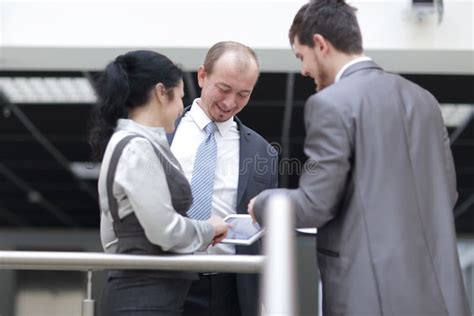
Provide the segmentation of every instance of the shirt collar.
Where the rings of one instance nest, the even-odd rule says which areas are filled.
[[[194,101],[189,112],[190,116],[199,128],[199,129],[203,130],[204,128],[211,120],[207,115],[199,104],[200,98],[194,99]],[[224,136],[229,130],[233,124],[234,117],[233,116],[226,121],[222,122],[214,122],[218,129],[221,136]]]
[[[368,61],[372,60],[371,58],[366,56],[362,56],[352,60],[344,65],[339,71],[336,76],[335,78],[335,82],[338,82],[341,78],[341,77],[345,70],[349,68],[351,66],[359,62]]]
[[[136,122],[130,119],[118,119],[117,126],[116,130],[118,131],[122,130],[126,131],[133,132],[145,135],[150,139],[160,144],[168,144],[164,127],[152,127],[143,125]]]

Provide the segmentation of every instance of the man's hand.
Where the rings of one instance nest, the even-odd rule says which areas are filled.
[[[256,219],[253,209],[253,208],[255,201],[256,197],[252,198],[249,202],[247,211],[251,216],[254,224],[255,223],[257,222]]]

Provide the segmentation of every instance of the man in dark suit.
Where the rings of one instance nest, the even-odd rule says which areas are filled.
[[[470,315],[459,262],[453,218],[453,207],[457,198],[455,173],[448,137],[437,101],[429,92],[397,75],[388,73],[363,54],[361,34],[354,9],[342,0],[315,0],[303,6],[296,15],[289,34],[294,53],[302,64],[302,74],[314,79],[318,92],[309,98],[305,107],[305,124],[307,133],[304,148],[308,159],[296,190],[277,190],[288,196],[294,207],[298,227],[313,226],[318,228],[317,255],[323,289],[323,315]],[[250,203],[249,211],[261,223],[264,205],[270,196],[278,192],[270,190],[262,193]]]
[[[217,147],[217,153],[210,214],[223,217],[229,214],[247,213],[247,206],[251,198],[265,189],[277,187],[277,154],[273,147],[258,134],[241,123],[236,116],[247,104],[259,75],[258,63],[255,53],[247,46],[234,42],[219,42],[209,49],[203,65],[198,68],[198,83],[202,90],[200,98],[196,99],[191,106],[187,108],[178,123],[172,142],[171,149],[179,161],[185,174],[193,188],[193,195],[195,202],[200,200],[196,195],[193,180],[199,147],[206,137],[206,126],[213,122],[217,128],[213,133]],[[258,279],[258,274],[225,274],[211,272],[200,273],[200,279],[192,284],[184,309],[184,315],[198,316],[203,315],[258,315],[260,309]],[[261,246],[259,241],[250,246],[236,246],[224,244],[209,248],[208,253],[228,255],[236,254],[259,254]]]

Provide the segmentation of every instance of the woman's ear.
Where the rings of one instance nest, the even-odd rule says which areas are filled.
[[[168,95],[167,97],[167,92],[165,86],[161,83],[159,83],[155,85],[154,89],[154,93],[157,99],[161,104],[165,104],[166,100],[167,102]]]

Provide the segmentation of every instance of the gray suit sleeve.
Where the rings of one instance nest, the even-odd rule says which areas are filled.
[[[456,174],[450,145],[450,141],[448,132],[446,128],[447,127],[443,127],[443,143],[445,155],[446,172],[448,181],[448,186],[451,190],[450,195],[452,198],[452,206],[453,208],[458,198],[458,194],[456,188]]]
[[[296,222],[297,227],[320,227],[336,216],[341,197],[345,188],[348,173],[350,169],[351,145],[348,132],[337,110],[334,106],[315,95],[307,101],[305,108],[305,123],[307,134],[304,149],[308,159],[304,165],[298,188],[293,190],[267,190],[258,195],[254,205],[254,212],[259,222],[263,222],[262,213],[268,198],[278,192],[287,195],[295,208]]]

